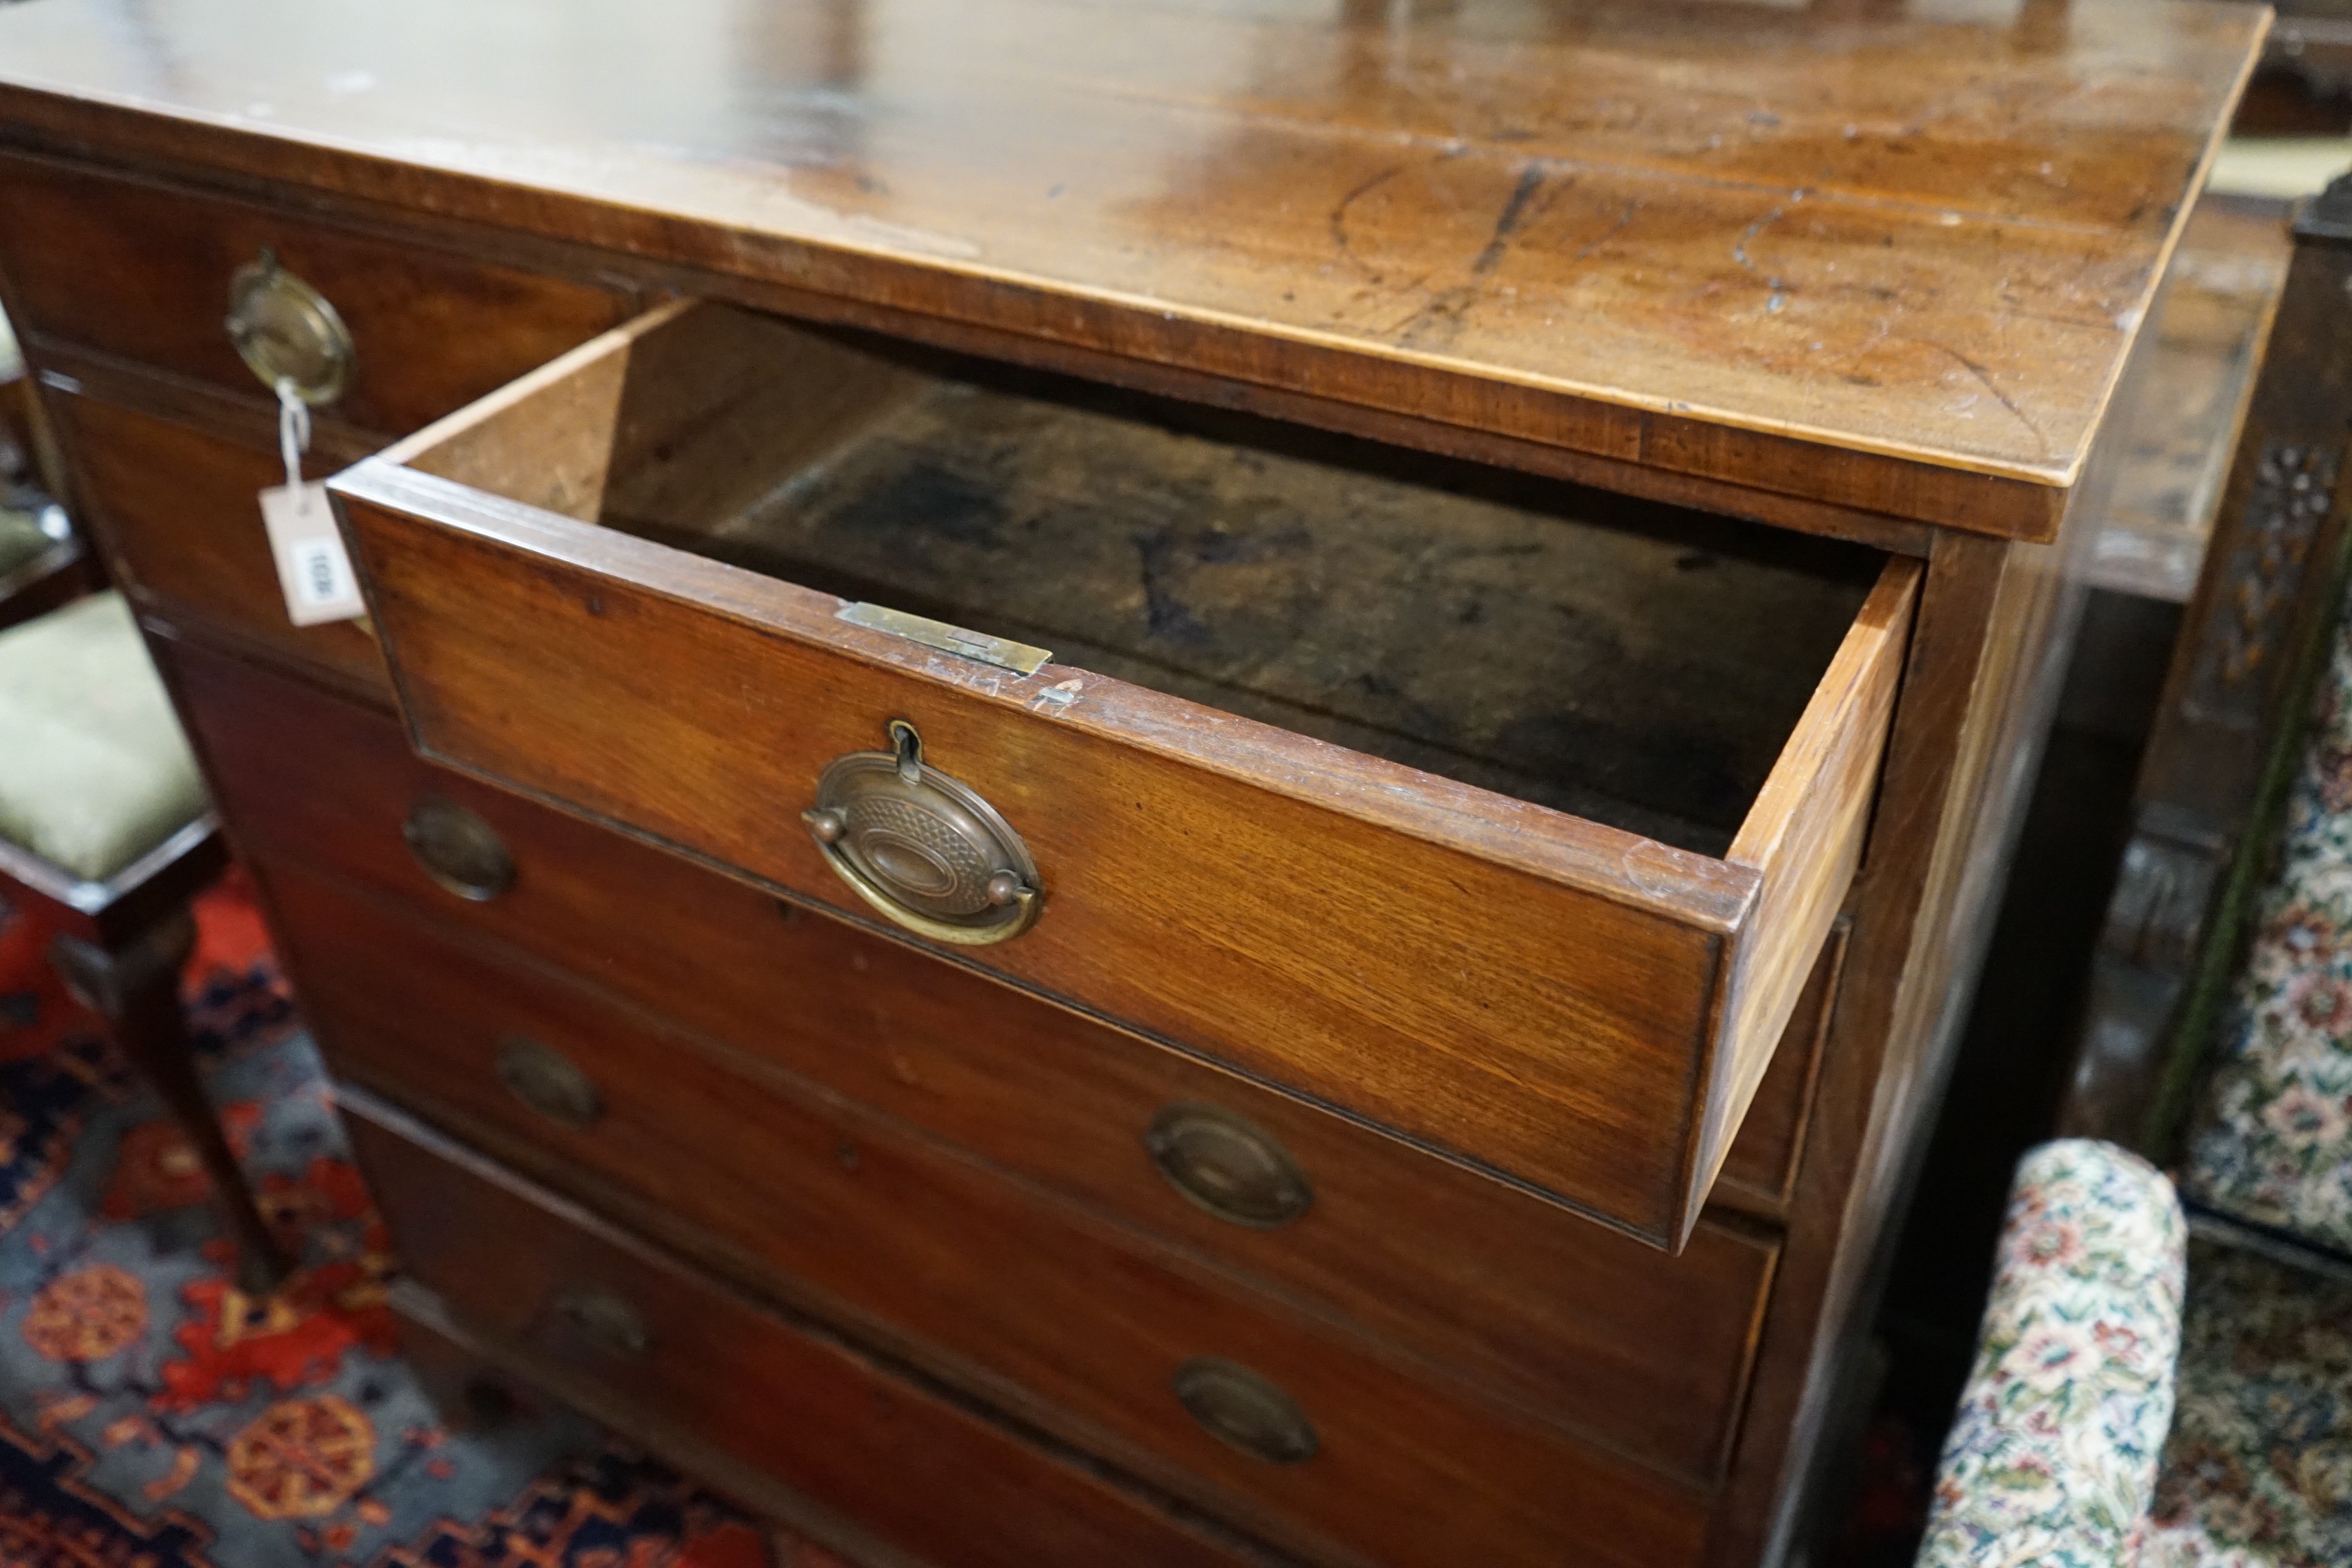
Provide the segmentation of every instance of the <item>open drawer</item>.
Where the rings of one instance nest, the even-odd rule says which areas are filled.
[[[1857,548],[710,304],[684,302],[614,331],[340,476],[332,484],[415,744],[424,754],[866,921],[1675,1247],[1687,1232],[1854,872],[1893,705],[1918,567]]]

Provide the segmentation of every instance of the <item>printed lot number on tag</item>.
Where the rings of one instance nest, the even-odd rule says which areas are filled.
[[[310,626],[358,617],[365,609],[342,542],[334,526],[331,505],[322,484],[307,483],[265,489],[260,496],[262,512],[290,620],[297,626]]]

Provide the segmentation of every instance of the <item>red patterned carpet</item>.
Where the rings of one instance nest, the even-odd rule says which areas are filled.
[[[55,981],[41,955],[48,933],[0,904],[0,1565],[11,1568],[843,1568],[816,1549],[769,1539],[732,1507],[556,1411],[530,1412],[487,1435],[449,1433],[397,1359],[383,1286],[393,1266],[385,1237],[334,1124],[318,1061],[286,996],[252,904],[234,884],[205,899],[184,994],[215,1098],[276,1224],[304,1262],[296,1279],[271,1299],[246,1298],[229,1281],[200,1169],[173,1128]]]

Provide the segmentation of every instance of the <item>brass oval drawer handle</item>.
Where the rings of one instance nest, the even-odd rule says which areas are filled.
[[[1175,1102],[1158,1110],[1145,1134],[1144,1143],[1158,1170],[1180,1194],[1223,1221],[1254,1228],[1274,1229],[1292,1223],[1305,1214],[1312,1204],[1312,1189],[1302,1170],[1279,1141],[1235,1113],[1204,1104]]]
[[[518,1036],[500,1043],[494,1059],[494,1071],[502,1086],[527,1108],[552,1121],[576,1129],[593,1123],[602,1113],[602,1098],[589,1076],[562,1053],[536,1040]]]
[[[894,719],[888,726],[892,752],[851,752],[835,759],[820,775],[816,803],[802,817],[833,870],[870,906],[901,926],[935,941],[972,946],[1006,941],[1031,928],[1043,909],[1037,868],[1019,836],[994,808],[965,784],[924,764],[920,737],[910,723]]]
[[[403,836],[417,863],[440,888],[469,901],[487,901],[505,892],[514,881],[515,868],[509,853],[495,829],[475,813],[440,795],[427,795],[415,799],[403,825]]]
[[[346,390],[354,368],[355,352],[351,335],[332,304],[312,286],[283,268],[274,252],[265,247],[255,260],[239,268],[230,281],[226,331],[241,357],[265,385],[274,389],[287,382],[304,402],[314,405],[334,402]]]
[[[1173,1380],[1174,1392],[1189,1414],[1207,1431],[1244,1453],[1272,1464],[1297,1464],[1312,1458],[1320,1448],[1315,1427],[1286,1392],[1245,1366],[1221,1357],[1205,1356],[1190,1359],[1178,1369]]]
[[[556,1312],[598,1351],[616,1357],[633,1359],[644,1356],[651,1348],[651,1336],[641,1316],[630,1303],[613,1291],[596,1286],[566,1290],[553,1303]]]

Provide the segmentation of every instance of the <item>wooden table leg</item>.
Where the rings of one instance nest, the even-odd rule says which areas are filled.
[[[289,1261],[264,1221],[197,1073],[179,998],[179,972],[194,942],[194,917],[184,909],[132,942],[112,949],[61,933],[53,940],[48,956],[74,996],[104,1018],[112,1039],[162,1099],[202,1162],[237,1247],[237,1285],[250,1294],[267,1293],[289,1272]]]

